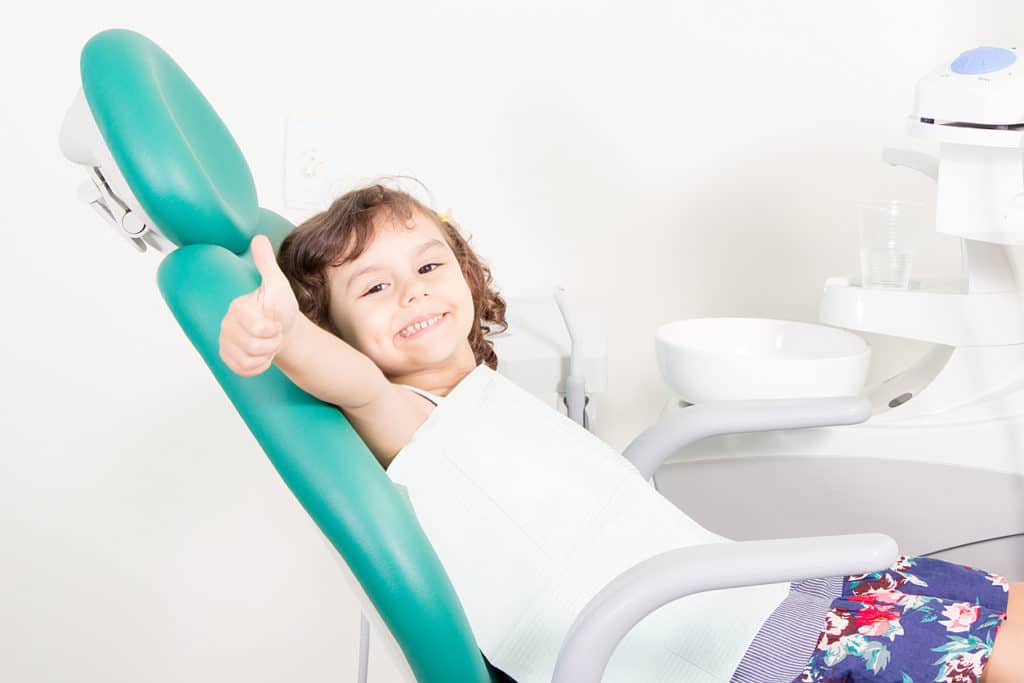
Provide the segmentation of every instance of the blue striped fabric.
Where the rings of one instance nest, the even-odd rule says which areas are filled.
[[[814,651],[818,637],[825,624],[825,616],[832,601],[843,593],[843,577],[831,577],[794,582],[788,595],[771,614],[759,630],[732,677],[730,683],[790,683],[799,675]]]

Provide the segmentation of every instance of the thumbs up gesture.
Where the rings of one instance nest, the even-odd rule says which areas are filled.
[[[250,244],[253,258],[262,280],[259,288],[233,300],[222,322],[219,343],[220,357],[231,370],[243,377],[258,375],[267,369],[284,346],[298,314],[298,304],[290,283],[277,264],[272,245],[265,235],[256,235]]]

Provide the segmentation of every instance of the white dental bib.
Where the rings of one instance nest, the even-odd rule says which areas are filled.
[[[598,438],[487,366],[479,365],[442,400],[387,469],[389,478],[404,487],[419,521],[454,585],[478,644],[490,660],[521,683],[550,683],[559,648],[575,617],[587,602],[616,576],[644,559],[668,550],[701,543],[729,541],[701,527],[653,489],[627,460]],[[788,593],[788,582],[756,587],[722,590],[686,597],[656,611],[635,627],[615,650],[603,680],[633,683],[728,681],[760,626]]]

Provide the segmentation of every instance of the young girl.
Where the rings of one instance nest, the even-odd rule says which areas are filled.
[[[276,258],[268,239],[259,235],[252,240],[252,255],[263,280],[260,288],[233,301],[221,326],[220,354],[227,366],[244,377],[260,374],[273,363],[304,391],[339,407],[385,470],[436,406],[481,363],[496,370],[497,360],[487,333],[505,326],[505,304],[493,288],[490,273],[448,218],[430,210],[406,193],[376,185],[347,193],[287,235]],[[776,681],[931,681],[1008,683],[1024,681],[1024,584],[1009,584],[1002,577],[928,558],[901,557],[887,572],[798,583],[762,625],[732,677],[733,683]]]

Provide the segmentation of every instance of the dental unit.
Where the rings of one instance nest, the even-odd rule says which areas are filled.
[[[756,538],[873,529],[893,535],[904,552],[985,567],[1024,579],[1024,300],[1012,246],[1024,244],[1024,69],[1015,46],[974,48],[939,66],[918,83],[908,132],[938,145],[937,156],[901,149],[885,149],[884,162],[918,171],[936,181],[935,231],[961,239],[962,272],[948,280],[912,280],[908,288],[872,287],[847,277],[828,278],[820,303],[819,321],[833,327],[762,320],[704,319],[665,325],[658,333],[659,366],[675,394],[664,414],[690,410],[689,404],[712,400],[860,394],[872,402],[871,419],[855,426],[720,436],[697,443],[669,459],[656,478],[661,492],[704,525],[733,538]],[[863,387],[869,351],[860,339],[845,329],[931,342],[930,350],[912,366],[872,386]],[[757,501],[757,527],[750,524],[750,501]]]

